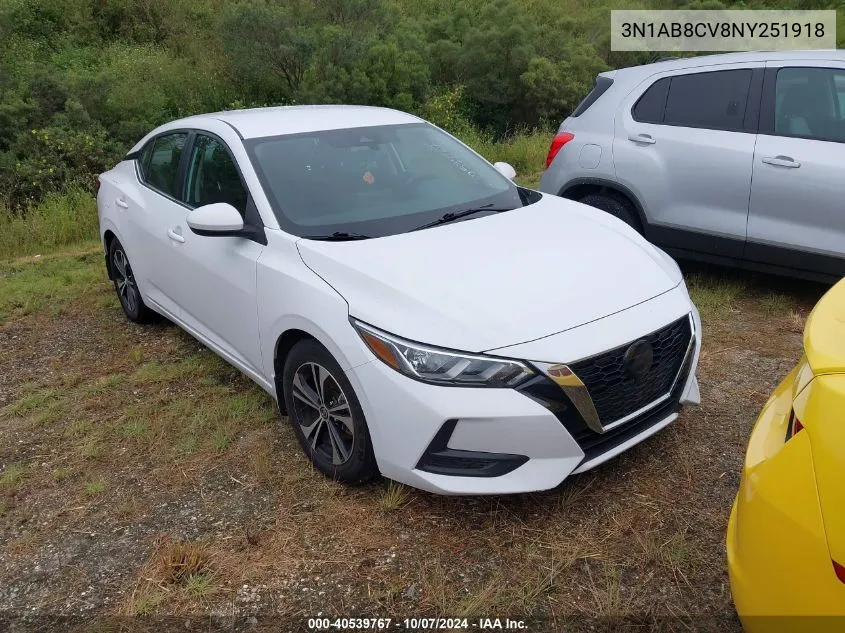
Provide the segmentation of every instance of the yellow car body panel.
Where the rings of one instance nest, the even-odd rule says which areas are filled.
[[[832,559],[845,565],[845,374],[829,374],[814,379],[811,388],[803,390],[794,403],[796,416],[804,425],[809,436],[819,497]]]
[[[831,288],[818,303],[808,318],[804,332],[804,343],[805,353],[814,371],[817,375],[828,373],[845,372],[845,278]]]
[[[845,565],[845,376],[845,280],[829,291],[814,309],[805,327],[805,355],[775,390],[763,408],[750,438],[738,493],[731,512],[727,537],[727,552],[732,594],[743,625],[749,633],[796,631],[821,632],[845,630],[845,583],[836,576],[833,560]],[[793,414],[803,428],[791,433]]]

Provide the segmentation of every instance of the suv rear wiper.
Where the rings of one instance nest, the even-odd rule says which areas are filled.
[[[426,229],[455,221],[467,216],[484,211],[496,213],[513,210],[509,208],[493,208],[492,203],[490,204],[455,212],[448,212],[436,220],[412,229],[413,231]]]
[[[328,235],[323,235],[309,236],[311,235],[302,236],[306,239],[322,241],[350,241],[357,240],[372,239],[372,236],[365,235],[352,232],[344,232],[338,231]]]

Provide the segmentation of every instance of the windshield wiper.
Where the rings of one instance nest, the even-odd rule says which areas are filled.
[[[448,212],[436,220],[420,226],[411,230],[421,230],[456,221],[464,217],[477,213],[486,211],[496,213],[513,210],[510,208],[493,208],[492,203],[490,204],[454,212]]]
[[[306,239],[322,241],[348,241],[370,239],[373,237],[371,236],[350,232],[344,232],[338,231],[328,235],[323,235],[309,236],[311,235],[302,236]]]

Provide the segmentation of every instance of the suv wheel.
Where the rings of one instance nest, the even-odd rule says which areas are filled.
[[[630,203],[622,198],[611,194],[601,193],[593,193],[585,196],[578,201],[582,203],[599,209],[623,221],[640,233],[641,235],[643,232],[635,212]]]
[[[316,468],[329,477],[345,483],[363,483],[373,478],[378,472],[365,417],[351,385],[340,367],[328,351],[314,340],[304,340],[293,346],[286,360],[282,378],[284,402],[299,443]]]

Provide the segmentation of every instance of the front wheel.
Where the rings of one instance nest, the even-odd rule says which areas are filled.
[[[282,378],[284,402],[299,443],[316,468],[332,479],[346,483],[363,483],[373,478],[378,472],[365,417],[351,385],[339,365],[327,350],[314,340],[304,340],[293,346],[286,360]]]

